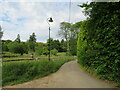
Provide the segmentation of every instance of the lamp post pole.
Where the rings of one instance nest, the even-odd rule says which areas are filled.
[[[51,50],[50,45],[51,47],[50,43],[51,45],[50,40],[50,25],[49,28],[49,62],[50,60],[50,48]]]
[[[47,21],[49,25],[49,55],[48,59],[50,62],[50,48],[51,50],[50,46],[51,48],[50,37],[50,26],[49,22],[53,22],[52,18],[51,17],[47,19]],[[49,19],[49,20],[48,21],[48,19]]]
[[[0,24],[0,62],[2,62],[2,40],[1,39],[3,35],[3,32]],[[0,63],[0,70],[3,71],[1,70],[2,64],[3,63]],[[1,80],[1,76],[0,78]]]

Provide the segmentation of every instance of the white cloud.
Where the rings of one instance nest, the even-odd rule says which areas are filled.
[[[20,34],[22,40],[26,41],[29,37],[29,35],[35,32],[37,36],[37,40],[40,41],[45,42],[48,37],[48,25],[47,21],[46,21],[48,17],[52,16],[54,21],[52,25],[51,23],[51,37],[52,37],[56,39],[59,38],[56,36],[59,29],[59,23],[63,21],[68,21],[69,17],[68,16],[69,12],[68,5],[70,4],[63,3],[63,2],[59,4],[60,3],[44,3],[26,2],[10,2],[8,3],[6,2],[1,4],[3,5],[1,6],[0,7],[4,8],[3,12],[0,12],[0,18],[4,18],[5,20],[1,23],[4,31],[4,34],[3,39],[10,39],[15,40],[17,34]],[[80,20],[84,20],[85,18],[85,17],[81,11],[80,7],[79,7],[76,5],[80,3],[72,3],[71,16],[71,22],[75,22]],[[5,14],[8,16],[6,19],[4,14]],[[6,20],[10,20],[8,21],[4,21]]]

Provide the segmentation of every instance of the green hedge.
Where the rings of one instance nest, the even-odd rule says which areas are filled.
[[[32,61],[23,61],[19,62],[21,61],[15,62],[7,62],[3,63],[3,71],[2,75],[3,73],[2,77],[3,75],[2,80],[3,80],[2,82],[3,86],[16,84],[31,80],[37,78],[45,76],[58,70],[61,66],[62,65],[66,62],[74,60],[74,58],[64,58],[66,59],[51,61],[46,60]]]
[[[90,17],[85,21],[83,21],[81,26],[78,41],[78,49],[77,53],[78,57],[78,63],[79,63],[88,69],[92,69],[100,78],[109,80],[111,81],[120,82],[120,25],[118,24],[120,20],[119,18],[120,14],[117,13],[120,13],[120,9],[119,3],[110,3],[104,2],[106,3],[95,2],[97,3],[93,2],[89,4],[90,5],[85,4],[81,7],[85,7],[85,10],[86,14]]]

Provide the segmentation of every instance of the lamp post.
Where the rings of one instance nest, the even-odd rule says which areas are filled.
[[[3,32],[0,24],[0,62],[2,62],[2,40],[1,39],[3,35]],[[0,71],[1,69],[2,63],[0,63]],[[0,78],[1,80],[1,76]]]
[[[50,40],[50,23],[48,22],[53,22],[52,18],[51,17],[47,19],[47,20],[49,27],[49,55],[48,59],[50,62],[50,45],[51,47],[50,43],[51,45]]]

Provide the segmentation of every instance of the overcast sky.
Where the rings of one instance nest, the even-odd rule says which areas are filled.
[[[15,40],[17,36],[17,34],[20,34],[21,40],[24,41],[28,40],[30,35],[34,32],[35,33],[37,37],[37,41],[40,42],[46,42],[46,41],[48,38],[48,27],[47,18],[52,17],[54,21],[55,22],[51,23],[51,37],[55,39],[59,39],[61,38],[57,36],[57,33],[59,29],[60,22],[67,21],[69,21],[69,2],[27,2],[18,2],[19,0],[18,1],[10,2],[0,2],[0,24],[2,27],[3,32],[4,30],[4,35],[2,39],[5,40],[9,39],[11,40]],[[71,23],[74,23],[80,21],[87,19],[86,18],[82,12],[82,9],[76,5],[82,4],[83,2],[72,2],[71,5]],[[83,1],[85,2],[87,1]],[[23,1],[25,0],[22,0]]]

